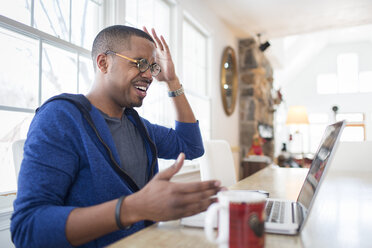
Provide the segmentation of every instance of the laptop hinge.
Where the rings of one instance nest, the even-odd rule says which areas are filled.
[[[292,205],[292,222],[294,223],[298,223],[299,226],[301,226],[304,220],[305,210],[303,206],[299,203],[297,202],[293,202]]]

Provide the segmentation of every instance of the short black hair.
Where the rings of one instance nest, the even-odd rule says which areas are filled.
[[[153,39],[150,35],[143,31],[139,29],[133,27],[122,25],[116,25],[105,28],[99,32],[94,40],[91,53],[92,58],[93,62],[94,70],[96,70],[96,58],[100,53],[104,53],[109,50],[115,52],[120,48],[125,47],[130,49],[130,40],[131,36],[136,36],[144,38],[150,41],[155,43]]]

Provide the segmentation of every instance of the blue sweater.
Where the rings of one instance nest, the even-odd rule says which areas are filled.
[[[14,203],[14,211],[11,222],[11,233],[14,244],[18,247],[71,247],[66,238],[65,227],[68,215],[74,208],[92,206],[118,198],[123,195],[129,195],[139,190],[137,185],[120,167],[120,160],[107,124],[97,108],[90,104],[88,100],[82,95],[62,94],[46,102],[38,109],[30,126],[24,148],[24,155],[19,176],[17,197]],[[186,123],[176,122],[175,130],[152,124],[139,116],[134,109],[126,109],[125,113],[139,130],[144,140],[148,159],[147,171],[149,180],[158,172],[157,157],[168,159],[175,159],[180,152],[184,152],[187,159],[199,158],[204,152],[198,123]],[[147,222],[143,221],[134,224],[129,230],[121,230],[111,233],[82,246],[83,247],[102,247],[133,233],[145,227]]]

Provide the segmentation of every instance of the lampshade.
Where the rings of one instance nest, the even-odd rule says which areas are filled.
[[[288,112],[287,116],[286,125],[297,124],[309,124],[308,116],[306,108],[303,106],[290,106]]]

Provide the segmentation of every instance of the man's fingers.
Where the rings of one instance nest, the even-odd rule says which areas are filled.
[[[197,214],[201,212],[206,211],[211,204],[217,201],[216,200],[215,198],[210,198],[202,201],[197,202],[183,206],[182,209],[183,209],[182,214],[181,216],[178,216],[178,218],[186,217]]]
[[[143,31],[147,33],[148,35],[152,37],[152,36],[149,32],[145,26],[143,26]],[[157,48],[157,46],[156,42],[154,43],[156,48]]]
[[[208,200],[212,200],[216,197],[212,197],[214,196],[219,192],[221,188],[212,188],[214,189],[210,189],[203,191],[199,192],[182,194],[182,197],[181,197],[176,201],[174,203],[176,207],[184,207],[190,204],[193,204],[202,202]]]
[[[154,28],[152,28],[152,33],[153,37],[156,41],[161,51],[162,50],[163,52],[164,48],[163,45],[161,41],[157,35]]]
[[[175,187],[175,191],[177,191],[180,193],[188,193],[199,192],[210,189],[219,189],[221,184],[220,181],[216,180],[208,180],[210,181],[196,182],[182,183],[178,183],[173,187]]]
[[[154,179],[163,180],[170,180],[181,168],[183,164],[185,157],[184,153],[180,153],[175,163],[170,167],[157,174],[154,178]]]
[[[143,27],[143,31],[150,35],[151,36],[148,31],[146,27],[144,25]]]
[[[163,36],[161,35],[160,37],[163,45],[164,45],[166,53],[167,52],[169,52],[169,47]]]
[[[207,210],[210,205],[217,201],[214,199],[210,199],[203,201],[200,203],[193,204],[186,208],[186,216],[189,216],[194,215]]]

